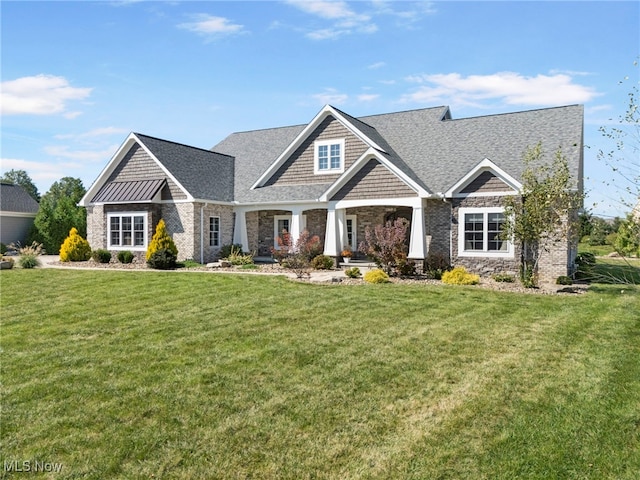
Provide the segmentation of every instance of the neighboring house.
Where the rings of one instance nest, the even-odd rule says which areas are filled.
[[[17,242],[24,244],[31,228],[39,208],[38,203],[20,186],[5,182],[0,182],[0,243],[7,245]]]
[[[447,106],[355,118],[327,104],[308,124],[232,134],[208,151],[134,133],[130,134],[81,201],[88,211],[88,239],[93,248],[123,249],[144,252],[159,219],[163,218],[178,247],[180,257],[210,262],[223,244],[238,243],[260,255],[269,255],[284,228],[296,239],[304,229],[323,238],[324,254],[337,258],[347,244],[356,250],[367,228],[402,216],[410,221],[409,258],[421,261],[434,253],[480,273],[518,271],[521,253],[515,244],[496,238],[504,221],[503,196],[519,194],[524,152],[541,141],[550,163],[559,147],[568,160],[574,188],[581,191],[583,179],[583,107],[579,105],[454,120]],[[568,239],[549,253],[545,268],[549,277],[570,273],[575,255],[575,241]]]

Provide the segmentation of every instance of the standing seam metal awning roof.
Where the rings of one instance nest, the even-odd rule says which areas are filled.
[[[104,203],[127,202],[137,202],[152,201],[157,194],[164,185],[166,181],[165,179],[153,179],[149,180],[129,181],[107,183],[95,196],[91,202]]]

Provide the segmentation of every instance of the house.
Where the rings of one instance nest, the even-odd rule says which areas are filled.
[[[2,181],[0,184],[0,243],[7,245],[18,242],[24,244],[31,228],[39,208],[38,204],[21,186]]]
[[[345,245],[356,249],[367,228],[402,216],[410,221],[409,258],[422,262],[430,255],[440,255],[475,272],[517,272],[522,258],[517,244],[496,238],[504,219],[502,197],[520,192],[524,152],[541,141],[550,162],[559,147],[568,160],[575,189],[583,189],[583,107],[578,105],[469,118],[454,119],[446,106],[355,118],[327,104],[308,124],[234,133],[208,151],[136,133],[130,134],[80,202],[88,211],[88,239],[93,248],[123,249],[144,252],[159,219],[163,217],[182,257],[210,262],[223,244],[238,243],[260,255],[268,255],[284,228],[296,239],[304,229],[323,238],[324,254],[337,258]],[[576,245],[572,238],[548,252],[547,275],[566,275],[572,268]]]

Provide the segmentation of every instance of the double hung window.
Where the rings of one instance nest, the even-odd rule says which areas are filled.
[[[315,141],[315,154],[314,170],[316,174],[331,173],[342,173],[344,170],[344,139],[340,139],[336,140],[331,140]]]
[[[210,217],[209,222],[209,245],[213,247],[220,247],[220,217]]]
[[[513,247],[511,242],[503,238],[503,233],[506,219],[504,211],[500,208],[495,208],[461,208],[459,212],[459,241],[458,243],[460,256],[493,256],[504,257],[513,256]]]
[[[147,220],[146,213],[141,212],[139,213],[118,213],[108,214],[109,219],[108,224],[108,243],[110,248],[124,248],[141,249],[146,248],[146,224]]]

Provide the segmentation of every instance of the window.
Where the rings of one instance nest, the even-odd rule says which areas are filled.
[[[283,230],[286,230],[289,234],[291,231],[291,227],[292,215],[274,215],[274,248],[279,250],[280,246],[278,244],[278,237],[282,237]],[[300,215],[300,232],[306,228],[306,215]],[[298,238],[292,238],[291,240],[294,245]]]
[[[485,256],[508,257],[513,256],[513,250],[512,243],[501,238],[505,222],[505,215],[503,209],[496,207],[489,208],[461,208],[459,212],[459,241],[458,243],[460,256]]]
[[[344,139],[337,140],[317,141],[315,143],[315,156],[314,173],[318,174],[331,173],[342,173],[344,170]]]
[[[110,248],[121,248],[142,249],[146,248],[146,227],[147,217],[145,212],[138,213],[120,213],[108,214],[108,243]]]
[[[355,215],[347,215],[346,218],[347,243],[351,248],[351,250],[355,252],[358,248],[357,241],[357,221]]]
[[[220,217],[210,217],[209,226],[209,245],[213,247],[220,247]]]

